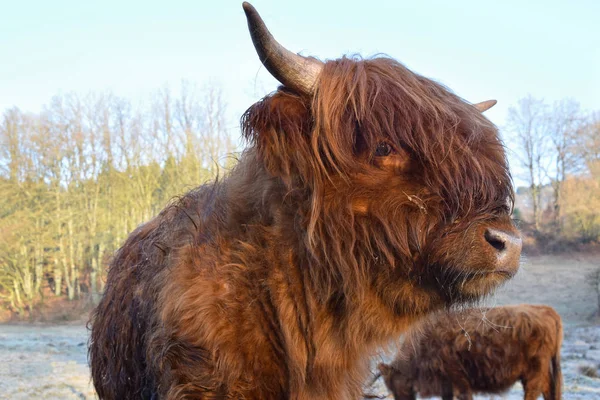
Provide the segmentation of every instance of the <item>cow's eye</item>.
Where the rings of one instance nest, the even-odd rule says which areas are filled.
[[[379,157],[383,157],[387,156],[392,152],[392,148],[389,143],[385,142],[380,142],[377,146],[375,150],[375,156]]]

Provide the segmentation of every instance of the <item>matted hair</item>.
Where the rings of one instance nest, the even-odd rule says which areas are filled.
[[[400,260],[411,259],[416,251],[422,250],[432,230],[443,223],[465,219],[471,224],[477,219],[493,218],[499,209],[512,206],[514,195],[504,150],[494,125],[475,108],[440,84],[414,73],[395,60],[385,57],[365,59],[356,56],[352,58],[345,57],[325,63],[312,98],[291,92],[282,87],[249,108],[242,118],[243,132],[268,170],[283,179],[290,191],[305,191],[308,201],[304,216],[307,222],[306,244],[316,262],[311,267],[312,281],[321,286],[325,298],[342,282],[347,293],[360,300],[362,286],[350,284],[366,280],[374,258],[383,257],[393,266]],[[349,176],[365,174],[365,165],[357,162],[357,157],[371,157],[370,150],[383,140],[400,145],[418,165],[419,172],[413,176],[426,189],[414,196],[406,195],[384,200],[389,203],[371,206],[368,219],[357,216],[345,198],[336,198],[335,191],[358,193],[363,188],[353,183]],[[399,223],[407,223],[406,229],[397,229]],[[465,230],[458,223],[455,230]]]
[[[418,75],[388,57],[365,59],[345,57],[324,63],[311,93],[283,86],[249,108],[240,120],[248,146],[228,176],[189,192],[132,233],[111,263],[104,295],[94,313],[89,357],[95,386],[101,398],[155,397],[178,398],[188,395],[203,398],[287,398],[302,392],[305,398],[357,397],[368,370],[368,357],[374,349],[397,335],[418,317],[442,307],[479,298],[507,279],[514,270],[520,245],[500,264],[499,243],[487,241],[489,227],[508,235],[516,234],[509,215],[513,193],[505,155],[496,128],[475,108],[439,84]]]

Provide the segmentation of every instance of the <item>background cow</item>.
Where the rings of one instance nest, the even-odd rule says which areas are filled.
[[[417,393],[424,397],[440,396],[445,400],[451,400],[456,392],[460,399],[472,400],[472,393],[502,393],[519,380],[523,383],[526,400],[535,400],[542,393],[545,400],[560,400],[562,380],[560,364],[560,352],[563,336],[561,319],[557,312],[549,306],[520,305],[484,309],[476,308],[454,313],[438,313],[424,321],[406,338],[399,351],[399,355],[391,365],[380,364],[379,368],[387,386],[397,400],[415,399]]]
[[[274,40],[256,11],[245,2],[250,33],[262,63],[284,86],[249,108],[242,119],[243,132],[249,143],[237,166],[225,178],[191,191],[131,234],[112,262],[103,297],[92,318],[90,360],[94,385],[101,399],[150,398],[341,399],[358,398],[368,370],[368,356],[381,344],[397,336],[417,318],[446,305],[476,300],[513,275],[518,269],[521,243],[510,217],[513,193],[503,147],[495,127],[480,113],[496,102],[469,104],[440,85],[414,73],[390,58],[361,59],[346,58],[325,62],[292,54]]]

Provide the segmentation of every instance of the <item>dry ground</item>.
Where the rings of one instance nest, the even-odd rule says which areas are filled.
[[[525,258],[520,273],[508,284],[497,292],[496,296],[486,302],[491,305],[526,303],[544,303],[555,307],[563,317],[565,324],[565,337],[562,355],[562,363],[565,382],[564,399],[600,399],[600,379],[583,376],[578,370],[581,365],[588,365],[597,371],[600,360],[600,325],[590,322],[589,317],[596,309],[596,295],[586,281],[585,274],[600,264],[600,258],[596,256],[574,254],[569,256],[553,257],[549,256]],[[94,393],[90,384],[86,358],[87,331],[82,323],[60,326],[0,325],[0,399],[94,399]],[[504,397],[511,400],[522,399],[522,389],[517,385]],[[380,380],[373,387],[374,392],[385,397],[387,393]]]

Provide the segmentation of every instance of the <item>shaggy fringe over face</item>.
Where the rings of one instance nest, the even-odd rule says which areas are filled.
[[[326,300],[341,284],[346,294],[360,302],[363,287],[355,283],[367,281],[374,267],[381,274],[383,262],[390,266],[402,265],[402,270],[392,268],[388,274],[412,274],[414,279],[433,274],[426,266],[436,264],[452,265],[461,258],[443,259],[434,255],[444,235],[459,235],[471,225],[509,214],[514,196],[504,150],[496,129],[478,110],[439,84],[412,72],[396,61],[383,57],[365,60],[345,57],[325,63],[313,98],[299,96],[283,88],[252,106],[241,119],[244,135],[258,151],[259,156],[270,173],[283,179],[290,193],[302,193],[307,199],[300,223],[307,227],[305,242],[313,262],[310,269],[311,281]],[[396,152],[406,155],[409,165],[394,182],[373,161],[373,151],[380,142],[388,142]],[[368,216],[356,211],[355,203],[364,199],[368,204]],[[418,295],[405,304],[407,311],[421,299]],[[436,279],[445,272],[436,271]],[[445,279],[457,279],[451,273]]]

